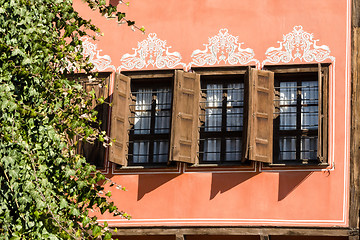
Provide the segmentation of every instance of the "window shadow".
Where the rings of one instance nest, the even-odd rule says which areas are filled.
[[[225,192],[246,181],[251,178],[255,176],[260,173],[213,173],[212,176],[210,199],[211,201],[217,195]]]
[[[278,201],[280,201],[284,199],[312,174],[312,172],[282,172],[280,173],[279,174],[279,184],[278,197]]]
[[[138,180],[138,195],[137,199],[138,201],[142,199],[145,195],[146,194],[158,188],[162,185],[170,181],[180,175],[177,173],[175,174],[166,174],[162,175],[158,174],[154,175],[150,174],[139,175]]]

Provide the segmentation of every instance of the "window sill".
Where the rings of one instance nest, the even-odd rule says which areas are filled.
[[[216,172],[230,171],[243,172],[251,172],[255,171],[256,167],[255,169],[256,164],[253,162],[247,162],[243,163],[220,163],[222,164],[216,163],[199,163],[191,165],[186,165],[185,168],[185,172],[203,172],[207,171]]]
[[[330,164],[328,163],[317,163],[313,162],[313,163],[310,162],[306,164],[305,164],[297,162],[293,163],[275,163],[269,164],[263,163],[263,169],[273,169],[278,168],[282,169],[287,168],[303,169],[314,168],[320,169],[321,168],[326,168],[330,166]]]
[[[152,165],[144,166],[146,165],[138,166],[118,166],[118,165],[114,167],[113,173],[125,174],[148,173],[153,173],[157,172],[161,173],[166,172],[173,172],[175,173],[180,171],[180,164],[176,164],[174,165]]]

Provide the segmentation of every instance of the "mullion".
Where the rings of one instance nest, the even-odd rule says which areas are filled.
[[[302,108],[301,103],[302,99],[301,97],[302,91],[301,86],[301,80],[298,79],[296,82],[297,82],[297,88],[296,95],[297,93],[296,110],[296,129],[298,133],[296,134],[296,160],[300,160],[301,158],[301,134],[298,134],[300,131],[302,134],[301,127],[301,106]]]
[[[220,162],[222,162],[225,160],[226,142],[224,137],[224,133],[226,133],[227,121],[227,114],[226,116],[227,110],[227,84],[223,84],[222,103],[222,115],[221,134],[221,138],[220,157]]]
[[[150,131],[150,135],[155,135],[155,129],[156,105],[156,100],[157,96],[156,93],[156,89],[153,89],[152,92],[153,92],[152,96],[151,111]],[[149,163],[153,163],[153,158],[154,144],[154,140],[150,140],[149,145]]]

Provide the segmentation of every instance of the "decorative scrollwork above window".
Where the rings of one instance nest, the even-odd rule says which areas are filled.
[[[197,50],[193,51],[192,56],[192,61],[189,65],[189,67],[194,66],[212,65],[219,64],[222,62],[225,64],[238,65],[246,65],[252,62],[257,65],[260,64],[258,60],[254,59],[255,54],[252,48],[248,48],[244,49],[240,46],[244,43],[238,43],[238,36],[234,36],[228,33],[228,29],[224,28],[225,29],[220,29],[218,34],[212,37],[209,37],[209,44],[204,44],[205,48],[204,50]]]
[[[265,54],[267,59],[263,61],[263,66],[267,63],[286,63],[293,62],[298,59],[298,60],[308,62],[321,62],[327,59],[334,60],[334,57],[330,56],[330,50],[328,46],[324,45],[318,46],[317,43],[319,40],[313,40],[313,34],[304,31],[302,26],[294,26],[293,31],[283,36],[283,41],[279,41],[280,47],[272,47],[268,48]]]
[[[121,66],[117,69],[120,71],[124,69],[130,70],[135,68],[140,69],[146,68],[150,65],[157,68],[173,68],[180,65],[184,68],[185,64],[180,62],[182,58],[179,52],[169,52],[170,46],[166,46],[166,40],[161,40],[157,37],[156,33],[149,33],[148,38],[138,43],[138,47],[132,49],[136,52],[133,54],[124,54],[121,59]]]
[[[84,57],[89,57],[89,62],[91,62],[94,66],[93,72],[94,71],[102,71],[108,68],[115,70],[115,66],[111,65],[111,56],[107,55],[100,56],[100,52],[103,50],[97,50],[97,45],[89,41],[89,38],[85,37],[81,38],[82,42],[83,52]]]

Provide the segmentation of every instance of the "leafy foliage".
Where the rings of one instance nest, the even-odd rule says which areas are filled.
[[[77,140],[93,142],[98,138],[106,142],[105,132],[100,131],[96,122],[96,112],[91,109],[91,104],[94,94],[87,94],[77,82],[66,78],[67,74],[72,74],[76,71],[89,71],[93,68],[82,55],[80,37],[100,31],[91,22],[80,17],[73,8],[71,0],[0,0],[0,185],[0,239],[84,239],[93,238],[110,239],[111,235],[105,225],[100,225],[91,211],[108,212],[128,217],[125,213],[119,211],[109,199],[110,194],[101,194],[103,186],[96,184],[106,178],[92,166],[88,164],[84,158],[76,153]],[[86,0],[89,6],[106,16],[116,15],[119,21],[124,21],[125,14],[117,11],[116,7],[107,4],[101,0]],[[125,20],[130,25],[134,25],[133,21]]]

